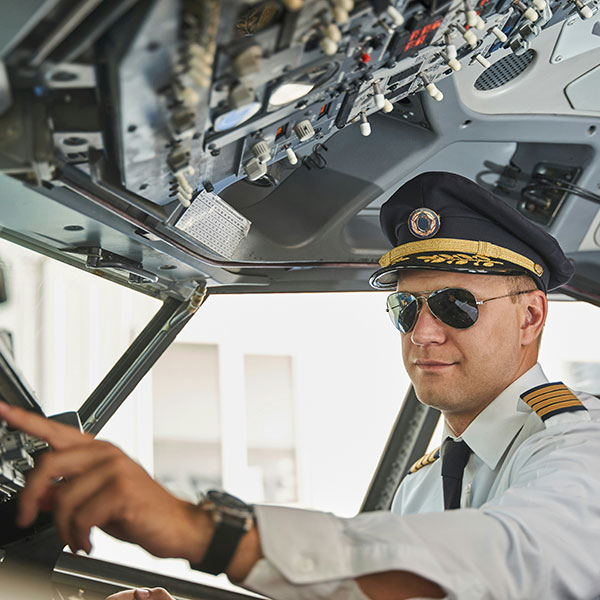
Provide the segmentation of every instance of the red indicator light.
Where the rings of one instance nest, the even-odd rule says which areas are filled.
[[[363,63],[367,63],[371,61],[371,56],[367,53],[363,53],[361,56],[361,60]]]

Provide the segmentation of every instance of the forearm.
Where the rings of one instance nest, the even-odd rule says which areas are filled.
[[[387,571],[389,572],[375,573],[356,578],[356,582],[364,595],[373,600],[403,600],[413,598],[423,598],[440,599],[446,596],[445,592],[436,584],[431,581],[413,573],[405,571]]]
[[[375,573],[359,577],[355,580],[364,595],[373,600],[400,600],[417,597],[438,598],[443,598],[444,594],[439,586],[415,574],[404,571],[391,571],[380,573]],[[248,533],[243,536],[226,573],[232,583],[239,584],[245,580],[263,555],[258,529],[255,525]],[[189,550],[185,551],[185,557],[193,563],[198,562],[202,559],[208,535],[204,534],[201,539],[196,540],[190,535]],[[214,525],[209,514],[190,504],[189,509],[194,516],[197,530],[205,532],[214,531]]]

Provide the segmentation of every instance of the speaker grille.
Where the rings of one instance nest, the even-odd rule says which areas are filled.
[[[477,90],[486,91],[496,89],[511,81],[523,72],[527,68],[534,58],[535,52],[531,49],[519,56],[514,54],[510,54],[504,57],[486,69],[477,79],[474,85]]]

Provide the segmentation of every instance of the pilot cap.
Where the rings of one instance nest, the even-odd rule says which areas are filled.
[[[445,172],[427,172],[417,176],[401,186],[381,208],[380,219],[383,231],[395,247],[380,258],[381,268],[370,277],[370,284],[377,289],[395,289],[399,270],[404,269],[426,269],[498,275],[529,275],[540,290],[549,291],[567,283],[575,270],[554,238],[506,203],[472,181],[459,175]]]

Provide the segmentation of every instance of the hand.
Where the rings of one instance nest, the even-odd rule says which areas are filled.
[[[147,589],[142,589],[128,590],[119,592],[108,597],[104,600],[175,600],[164,588],[157,588]]]
[[[90,533],[91,527],[98,526],[114,537],[137,544],[159,557],[185,558],[193,562],[200,562],[212,536],[214,526],[209,516],[195,506],[174,497],[156,482],[137,464],[111,443],[99,441],[70,427],[47,419],[33,413],[0,402],[0,417],[11,426],[48,442],[54,451],[48,451],[37,460],[35,469],[28,474],[26,486],[19,496],[18,526],[29,527],[35,520],[40,510],[51,510],[60,536],[74,553],[79,549],[91,552]],[[58,478],[65,478],[61,482],[55,483]]]

